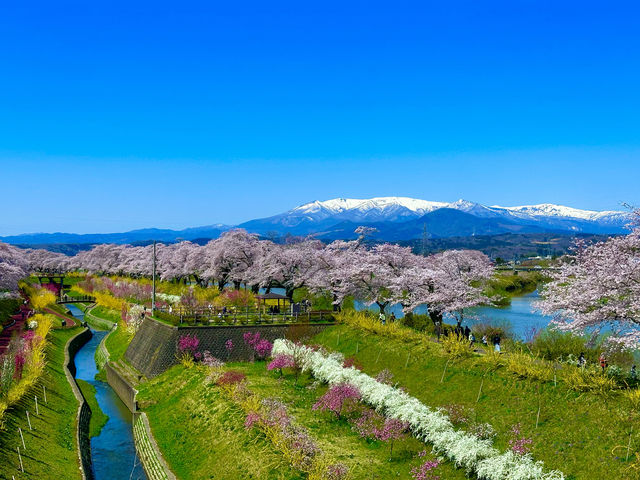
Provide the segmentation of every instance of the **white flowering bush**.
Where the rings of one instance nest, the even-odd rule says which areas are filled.
[[[38,322],[35,320],[30,320],[27,325],[29,329],[34,330],[38,327]]]
[[[296,354],[304,359],[302,367],[304,371],[309,371],[317,379],[329,384],[348,383],[357,387],[363,400],[385,416],[409,423],[412,431],[416,437],[432,445],[435,452],[448,458],[457,466],[475,474],[480,480],[564,480],[563,474],[558,471],[544,472],[543,462],[533,460],[530,455],[520,455],[509,451],[503,454],[493,446],[491,441],[460,430],[456,430],[446,414],[439,410],[432,410],[417,399],[398,389],[378,381],[353,367],[343,367],[342,356],[334,354],[327,355],[284,339],[277,339],[273,346],[272,355],[281,354]]]
[[[160,292],[156,293],[156,297],[170,304],[176,304],[180,302],[181,298],[182,297],[178,295],[174,295],[163,293],[158,293]]]

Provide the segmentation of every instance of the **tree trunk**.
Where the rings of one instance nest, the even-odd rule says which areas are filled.
[[[380,302],[376,301],[375,303],[379,306],[380,312],[380,313],[384,313],[386,306],[390,303],[388,302]]]

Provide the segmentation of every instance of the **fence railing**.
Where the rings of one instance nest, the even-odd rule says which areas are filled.
[[[82,296],[71,296],[64,294],[57,300],[57,304],[68,303],[95,303],[95,297],[90,296],[86,295]]]
[[[232,325],[255,324],[279,324],[325,322],[335,322],[334,312],[330,311],[279,311],[247,308],[230,310],[225,312],[206,309],[189,310],[183,309],[170,311],[166,308],[156,309],[154,316],[163,321],[176,325],[193,325],[197,324],[208,325]]]

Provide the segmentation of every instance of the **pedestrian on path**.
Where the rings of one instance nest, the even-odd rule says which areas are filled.
[[[599,358],[600,365],[602,369],[602,373],[604,374],[607,366],[607,361],[605,356],[604,353],[602,353]]]

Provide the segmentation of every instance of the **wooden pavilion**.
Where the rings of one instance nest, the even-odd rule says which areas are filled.
[[[277,306],[279,312],[283,312],[287,307],[291,305],[291,299],[284,295],[273,293],[267,293],[263,294],[254,296],[258,300],[258,308],[270,306],[273,307]]]

